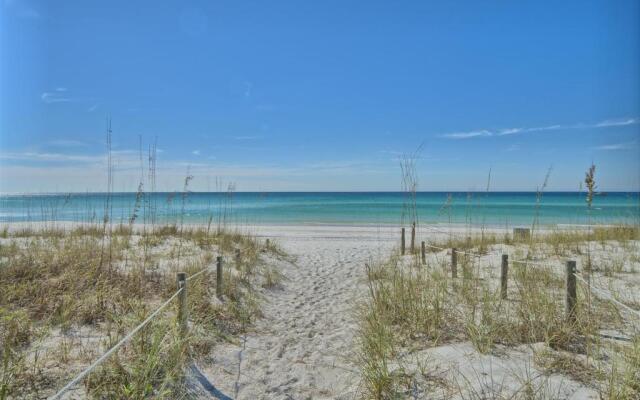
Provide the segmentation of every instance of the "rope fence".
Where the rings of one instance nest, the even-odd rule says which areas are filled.
[[[592,285],[589,281],[585,280],[577,270],[575,261],[567,261],[566,266],[567,283],[566,287],[567,293],[567,318],[573,318],[573,310],[577,301],[576,288],[576,279],[586,285],[600,297],[611,302],[640,318],[640,311],[636,310],[616,299],[610,292],[596,286]],[[425,247],[441,251],[451,251],[451,266],[452,278],[457,278],[457,255],[460,254],[480,258],[485,255],[476,252],[459,250],[455,247],[451,248],[447,248],[430,244],[423,241],[421,244],[421,256],[422,264],[426,264]],[[507,280],[509,256],[503,253],[502,258],[501,281],[501,292],[502,298],[506,298],[507,294]],[[528,265],[549,267],[551,263],[547,262],[522,259],[511,259],[511,263],[516,263]],[[401,229],[401,254],[405,255],[405,228]],[[429,226],[422,227],[436,232],[449,235],[450,233]]]
[[[177,272],[177,290],[152,313],[117,343],[85,369],[77,375],[54,395],[51,400],[60,400],[64,394],[81,381],[94,369],[102,363],[139,332],[144,327],[157,316],[173,301],[177,298],[179,303],[178,305],[177,322],[179,325],[179,331],[182,338],[186,337],[188,326],[187,295],[187,282],[200,276],[209,270],[211,266],[208,266],[186,278],[186,273],[182,272]],[[223,276],[222,272],[223,264],[223,258],[218,256],[216,262],[217,277],[216,288],[216,294],[219,299],[222,299],[223,284]],[[241,255],[239,249],[236,252],[236,263],[240,263]]]
[[[66,385],[55,394],[51,399],[56,400],[61,399],[62,395],[83,379],[90,372],[104,361],[119,348],[128,341],[140,330],[154,318],[178,296],[185,288],[180,288],[167,300],[160,306],[141,323],[137,326],[128,334],[124,337],[116,344],[84,370],[80,373]]]
[[[209,268],[207,267],[205,267],[198,272],[186,278],[186,281],[189,281],[208,271]]]
[[[610,292],[603,289],[595,286],[591,284],[586,280],[578,273],[576,273],[576,278],[585,284],[595,292],[599,294],[603,299],[610,301],[619,306],[625,309],[640,318],[640,311],[632,308],[616,299]]]

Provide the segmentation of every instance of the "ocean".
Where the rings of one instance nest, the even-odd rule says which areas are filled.
[[[141,222],[173,223],[177,222],[196,223],[218,222],[256,224],[343,224],[347,225],[398,224],[409,219],[408,215],[415,210],[421,223],[465,224],[495,226],[529,225],[537,219],[540,225],[602,224],[615,223],[638,224],[640,220],[640,192],[620,192],[600,193],[595,197],[591,209],[587,206],[585,192],[546,192],[539,199],[535,192],[420,192],[416,194],[414,207],[410,196],[400,192],[324,192],[212,193],[194,192],[186,193],[173,192],[146,194],[137,197],[135,193],[112,193],[110,203],[111,220],[115,222]],[[108,196],[104,193],[75,193],[71,194],[29,194],[0,196],[0,222],[78,221],[83,222],[98,222],[103,220]]]

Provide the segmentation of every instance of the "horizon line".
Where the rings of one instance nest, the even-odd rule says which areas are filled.
[[[276,194],[283,193],[308,194],[325,193],[353,194],[358,193],[411,193],[406,191],[396,190],[365,190],[349,191],[329,190],[307,191],[302,190],[278,191],[235,191],[231,192],[225,191],[195,191],[189,190],[186,193],[192,194],[265,194],[272,193]],[[0,192],[0,196],[39,195],[66,195],[99,194],[135,194],[139,191],[115,191],[111,192],[101,191],[62,191],[60,192]],[[433,190],[422,190],[415,193],[536,193],[539,191],[533,190]],[[598,195],[612,193],[627,193],[640,194],[640,190],[604,190],[594,193]],[[587,193],[587,190],[577,190],[551,190],[543,191],[542,194],[549,193]],[[185,193],[186,192],[180,190],[172,191],[156,191],[154,192],[144,191],[141,193],[150,194],[160,194]]]

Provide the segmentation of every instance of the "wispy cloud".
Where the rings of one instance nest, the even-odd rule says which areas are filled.
[[[494,134],[493,132],[486,130],[478,130],[476,131],[460,132],[450,133],[442,135],[444,137],[452,139],[464,139],[476,137],[489,136],[493,136]]]
[[[200,156],[201,154],[200,150],[195,150],[191,152],[193,153],[192,154],[196,156]]]
[[[509,135],[516,134],[522,132],[522,129],[520,128],[509,128],[507,129],[503,129],[498,132],[499,135]]]
[[[494,130],[484,129],[461,132],[445,133],[438,136],[449,139],[466,139],[478,137],[487,137],[513,135],[530,132],[551,131],[558,130],[589,129],[624,126],[638,124],[640,121],[636,118],[626,118],[624,119],[611,119],[592,124],[576,123],[578,124],[562,125],[560,124],[536,127],[516,128],[506,128]]]
[[[97,109],[99,105],[97,104],[96,104],[92,106],[87,109],[88,112],[93,112]]]
[[[56,92],[43,92],[41,95],[41,100],[46,103],[49,104],[53,103],[68,102],[72,100],[68,98],[63,96]]]
[[[594,147],[595,150],[611,151],[620,150],[629,150],[637,148],[637,142],[627,142],[623,143],[617,143],[598,146]]]
[[[597,127],[606,127],[619,126],[623,126],[630,125],[638,123],[638,119],[634,118],[629,118],[625,119],[621,119],[607,120],[603,121],[598,124],[597,123]]]
[[[42,101],[48,104],[55,103],[68,102],[72,100],[66,94],[68,88],[62,87],[58,87],[53,91],[43,92],[40,97]]]

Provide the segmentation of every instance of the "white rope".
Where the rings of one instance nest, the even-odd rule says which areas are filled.
[[[431,226],[427,225],[420,226],[423,227],[427,229],[430,229],[434,231],[445,235],[450,236],[454,233],[452,232],[447,232]]]
[[[207,271],[208,269],[208,267],[206,267],[204,268],[198,272],[186,278],[186,281],[188,281]]]
[[[465,254],[471,256],[479,257],[483,256],[478,253],[472,252],[467,252],[460,250],[456,250],[456,253],[461,254]],[[428,226],[424,226],[424,228],[429,229],[431,229],[437,232],[451,236],[452,233],[447,233],[438,229]],[[446,248],[444,248],[427,244],[425,242],[425,245],[431,248],[442,250],[449,250]]]
[[[514,259],[509,261],[516,263],[521,263],[531,265],[545,266],[549,266],[551,264],[547,262],[543,262],[528,260],[522,260]]]
[[[127,335],[123,338],[115,345],[94,362],[65,386],[56,393],[51,399],[52,400],[60,399],[63,394],[80,381],[93,369],[104,361],[122,345],[129,340],[142,328],[147,324],[176,297],[184,288],[180,288],[166,301],[159,307],[140,324]]]
[[[543,262],[528,260],[511,259],[510,261],[513,263],[520,263],[528,265],[549,266],[549,262]],[[464,251],[456,249],[456,253],[461,254],[477,257],[479,258],[483,256],[482,254],[475,252],[468,251]],[[428,244],[425,243],[425,246],[435,249],[440,250],[450,250],[447,248],[445,248]],[[424,228],[431,229],[438,232],[446,233],[435,228],[428,226],[423,226]]]
[[[634,309],[619,301],[613,297],[614,296],[602,289],[592,285],[582,278],[579,274],[575,274],[577,278],[586,284],[591,288],[602,295],[606,299],[620,306],[634,314],[640,317],[640,311]],[[549,263],[532,261],[530,260],[524,260],[512,259],[511,262],[514,263],[523,263],[527,265],[549,266]],[[425,243],[425,246],[435,249],[442,250],[450,250],[447,248],[445,248],[428,244]],[[469,254],[469,253],[457,250],[455,251],[458,253],[465,254]],[[475,255],[479,257],[481,255],[475,252],[474,256]]]
[[[533,265],[545,266],[549,266],[549,263],[526,260],[512,259],[511,262],[516,263],[521,263]],[[465,254],[477,257],[482,257],[481,253],[467,252],[459,250],[456,249],[456,253],[461,254]],[[425,246],[428,247],[439,250],[447,251],[450,249],[432,245],[425,243]]]
[[[612,294],[605,290],[594,286],[584,279],[580,274],[576,273],[575,276],[581,281],[598,293],[600,293],[605,299],[610,301],[622,307],[632,313],[640,317],[640,311],[636,310],[621,302],[614,298]]]
[[[459,254],[467,255],[477,257],[482,257],[481,253],[467,252],[460,250],[456,249],[456,253]],[[449,248],[445,248],[437,246],[432,245],[425,243],[425,246],[428,247],[435,249],[446,251],[450,250]]]
[[[449,249],[436,246],[425,243],[425,246],[428,247],[435,249],[442,250],[449,250]]]

